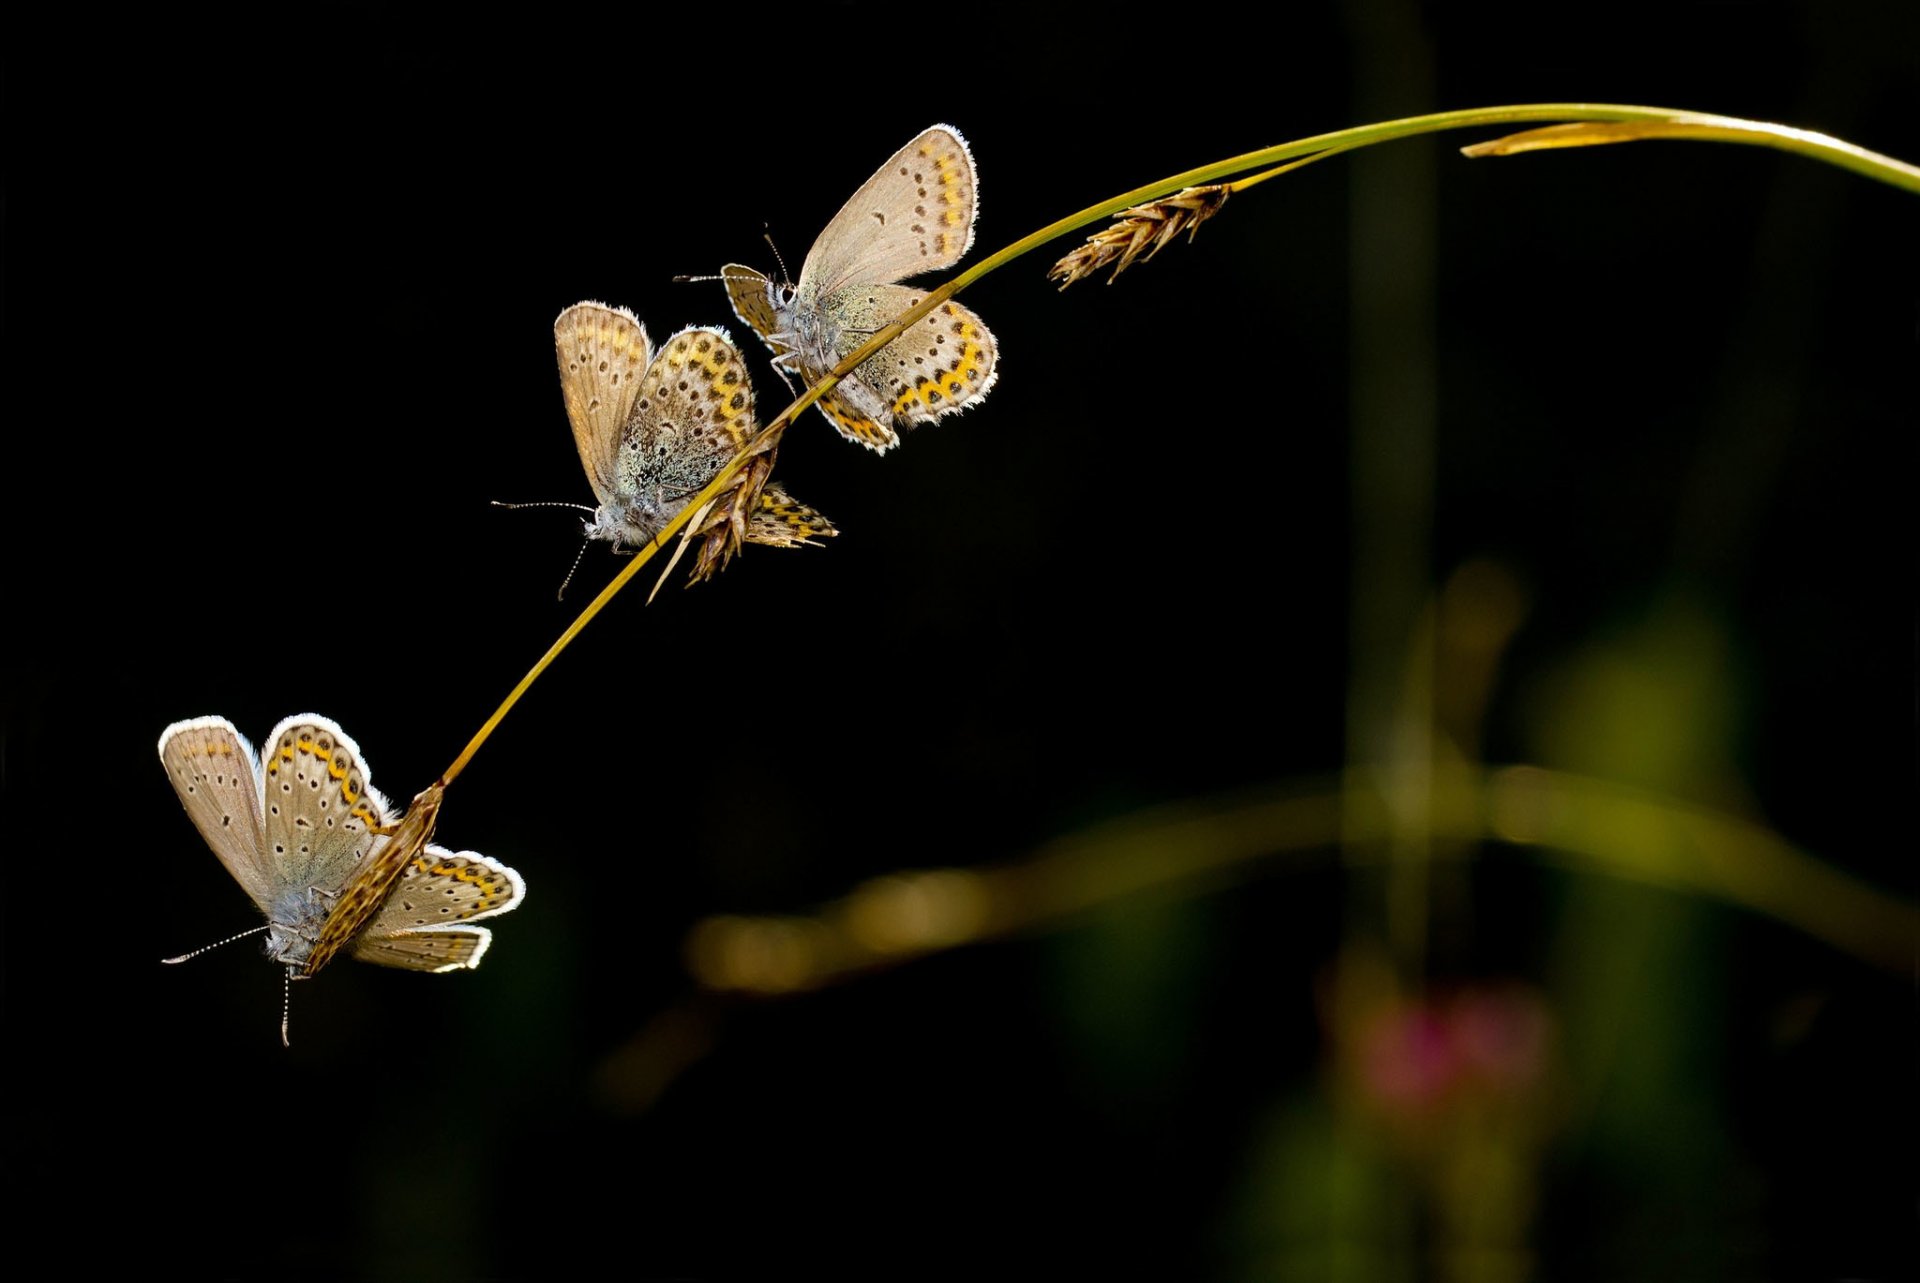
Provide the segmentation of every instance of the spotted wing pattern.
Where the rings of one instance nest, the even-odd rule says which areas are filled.
[[[309,714],[283,720],[267,738],[263,762],[266,849],[284,888],[336,893],[347,884],[374,843],[375,831],[385,827],[388,808],[384,798],[371,787],[359,747],[328,719]]]
[[[727,264],[720,273],[736,316],[758,334],[779,359],[791,351],[791,345],[780,337],[781,324],[775,304],[776,286],[765,275],[754,269],[740,264]]]
[[[977,174],[963,138],[949,126],[935,125],[900,150],[863,185],[829,223],[808,254],[798,284],[784,291],[750,268],[730,264],[721,272],[736,314],[762,336],[781,367],[795,370],[811,386],[925,294],[893,284],[904,277],[955,265],[971,245],[977,206]],[[950,414],[985,396],[996,379],[997,342],[977,313],[949,300],[819,398],[817,407],[846,437],[881,453],[898,443],[898,430]]]
[[[652,347],[642,323],[628,310],[588,301],[573,305],[561,313],[554,324],[555,347],[563,396],[580,458],[598,503],[605,505],[613,499],[616,465],[623,432],[641,379],[652,359]]]
[[[748,519],[747,542],[780,547],[790,547],[815,543],[818,538],[835,536],[839,533],[825,517],[810,507],[795,501],[779,484],[769,483],[762,490],[755,510]]]
[[[307,713],[283,720],[268,736],[261,757],[225,718],[207,717],[173,724],[161,736],[158,753],[186,811],[216,855],[267,918],[267,956],[308,976],[344,947],[362,960],[419,970],[438,971],[477,965],[489,939],[487,929],[466,924],[517,906],[525,886],[515,871],[476,852],[453,853],[428,843],[439,802],[439,784],[421,793],[402,820],[373,786],[358,746],[330,719]]]
[[[666,340],[643,377],[625,429],[618,468],[620,491],[656,508],[657,526],[675,515],[754,434],[753,396],[744,363],[722,331],[695,327],[683,330]]]
[[[857,190],[820,234],[805,260],[797,288],[802,297],[823,298],[850,284],[891,283],[908,276],[950,267],[959,261],[971,246],[976,212],[977,173],[969,150],[956,129],[936,124],[900,149]]]
[[[352,944],[351,952],[357,959],[399,968],[437,972],[477,966],[489,943],[489,930],[465,924],[515,909],[524,895],[524,883],[513,869],[472,851],[453,853],[430,843],[399,876],[382,907]]]
[[[850,375],[845,384],[861,383],[882,404],[887,421],[918,425],[961,410],[985,395],[997,379],[997,343],[977,314],[950,299],[938,305]],[[828,302],[828,312],[837,318],[841,356],[849,355],[885,324],[924,298],[924,291],[896,285],[877,285],[844,292]]]
[[[431,838],[445,787],[438,781],[413,799],[404,817],[376,838],[374,845],[333,900],[332,907],[315,936],[305,964],[305,973],[311,975],[360,935],[385,903],[392,888],[414,858],[423,852]]]
[[[491,933],[487,928],[474,926],[415,931],[381,937],[364,936],[353,946],[352,955],[357,960],[400,969],[441,973],[477,967],[491,944]]]
[[[839,357],[828,359],[824,350],[808,349],[786,326],[796,320],[794,303],[780,300],[779,288],[761,273],[739,264],[728,264],[721,272],[735,315],[758,334],[773,355],[776,368],[795,370],[810,385],[831,372]],[[843,393],[845,382],[816,400],[817,409],[845,436],[881,453],[898,442],[893,428],[876,420],[873,414],[850,404]]]
[[[159,756],[187,814],[225,868],[264,914],[270,909],[279,880],[278,866],[266,858],[257,757],[251,745],[225,717],[204,717],[169,725],[159,740]]]

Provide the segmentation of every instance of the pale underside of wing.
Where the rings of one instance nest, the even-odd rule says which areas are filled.
[[[623,437],[617,480],[623,494],[655,509],[662,523],[680,510],[756,432],[752,392],[744,361],[723,332],[705,328],[688,328],[663,342],[640,384]]]
[[[379,937],[362,934],[351,947],[352,956],[358,960],[388,967],[436,973],[477,967],[491,943],[491,932],[485,927],[469,926],[440,929],[423,929]]]
[[[986,395],[997,377],[997,342],[978,314],[950,299],[936,307],[853,372],[842,386],[843,397],[877,418],[903,426],[925,423],[966,408]],[[898,285],[876,285],[845,290],[828,300],[828,310],[835,323],[842,358],[856,350],[868,337],[923,298],[925,292]],[[878,406],[847,385],[861,383],[878,394]]]
[[[278,723],[264,744],[262,763],[265,849],[276,870],[279,889],[303,897],[310,890],[330,895],[343,888],[375,841],[374,831],[386,825],[390,807],[370,783],[370,773],[356,743],[328,718],[304,713]]]
[[[851,378],[839,385],[834,392],[823,395],[815,404],[843,436],[882,454],[899,443],[898,435],[885,419],[882,401],[876,391]]]
[[[802,268],[798,289],[802,301],[826,296],[851,283],[891,283],[922,272],[943,269],[959,262],[971,245],[976,208],[977,176],[970,152],[956,129],[936,124],[904,146],[865,182],[836,214],[813,245]]]
[[[925,423],[975,404],[990,390],[997,378],[997,342],[978,314],[951,299],[939,305],[859,367],[817,402],[822,413],[848,438],[882,453],[899,442],[896,429]],[[825,328],[836,337],[835,361],[849,356],[881,328],[924,297],[923,291],[896,285],[872,285],[845,289],[825,300]],[[803,359],[800,372],[811,382],[825,374],[828,368]]]
[[[159,740],[159,756],[188,816],[224,866],[259,909],[266,913],[273,899],[278,869],[266,859],[257,758],[248,741],[223,717],[206,717],[169,725]]]
[[[389,967],[440,973],[478,966],[492,939],[489,929],[469,924],[517,908],[525,894],[524,882],[514,869],[473,851],[452,852],[430,843],[401,875],[384,905],[352,944],[351,953],[356,959]]]
[[[582,302],[565,309],[555,321],[555,347],[563,396],[580,458],[597,501],[604,506],[614,498],[621,439],[641,381],[652,359],[652,347],[641,322],[630,311],[593,302]]]
[[[722,268],[721,275],[733,310],[737,317],[764,339],[778,356],[789,350],[785,344],[774,342],[773,338],[781,329],[774,303],[772,283],[766,276],[754,269],[740,264],[729,264]]]
[[[762,490],[755,510],[748,520],[746,538],[748,542],[774,547],[791,547],[816,544],[819,538],[835,536],[839,533],[826,518],[815,510],[795,500],[778,484],[769,482]]]
[[[452,852],[431,843],[401,873],[387,899],[355,942],[356,956],[363,945],[381,938],[423,930],[439,930],[516,909],[525,894],[524,882],[513,868],[472,851]]]
[[[786,340],[797,338],[787,327],[793,312],[775,306],[771,283],[763,274],[739,264],[729,264],[721,271],[735,315],[757,332],[775,357],[776,367],[796,368],[808,385],[816,382],[830,371],[832,362],[824,360],[824,352],[802,352]],[[881,453],[898,442],[892,429],[844,402],[837,391],[827,393],[815,402],[816,406],[842,434]]]

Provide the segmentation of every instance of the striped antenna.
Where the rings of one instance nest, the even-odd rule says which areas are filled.
[[[179,964],[226,944],[266,931],[271,924],[263,924],[259,926],[179,956],[162,959],[162,963],[168,965]]]

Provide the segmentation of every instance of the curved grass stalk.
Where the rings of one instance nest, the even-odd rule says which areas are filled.
[[[716,474],[710,483],[604,588],[518,682],[435,784],[441,790],[462,772],[475,753],[549,665],[664,544],[722,493],[748,461],[770,450],[797,415],[926,314],[993,271],[1072,231],[1185,190],[1244,175],[1235,188],[1245,188],[1305,163],[1384,142],[1450,130],[1538,122],[1556,125],[1558,129],[1535,130],[1465,149],[1468,156],[1505,155],[1534,150],[1658,138],[1716,141],[1770,147],[1827,163],[1920,194],[1920,168],[1823,134],[1755,121],[1666,108],[1612,104],[1548,103],[1440,112],[1331,132],[1236,156],[1159,180],[1060,219],[982,259],[931,291],[835,367],[832,373],[806,390]]]

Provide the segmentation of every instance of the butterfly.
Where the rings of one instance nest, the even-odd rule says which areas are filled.
[[[775,284],[753,268],[731,263],[721,271],[735,314],[762,337],[780,368],[794,371],[811,386],[883,326],[924,297],[924,291],[896,284],[903,278],[956,265],[971,245],[976,211],[976,171],[966,143],[953,127],[936,124],[906,145],[860,187],[828,224],[808,252],[797,284]],[[898,443],[898,431],[977,404],[997,378],[997,341],[976,313],[950,300],[940,305],[859,367],[816,403],[844,436],[881,453]]]
[[[646,546],[756,433],[753,396],[744,364],[724,331],[705,328],[682,329],[655,351],[641,322],[628,310],[583,301],[562,311],[553,328],[563,396],[581,461],[598,504],[585,528],[589,539],[609,541],[618,549]],[[838,531],[816,511],[795,501],[779,485],[766,484],[745,520],[744,538],[749,542],[786,547],[808,544]]]
[[[436,973],[477,967],[490,945],[491,932],[472,922],[519,907],[525,885],[516,871],[477,852],[452,852],[428,842],[408,851],[398,838],[392,806],[371,784],[359,747],[330,719],[308,713],[283,720],[269,733],[263,758],[226,718],[211,716],[175,723],[164,730],[158,746],[162,763],[187,814],[227,870],[268,920],[247,934],[266,932],[265,955],[286,968],[288,980],[311,977],[339,948],[363,962]]]

